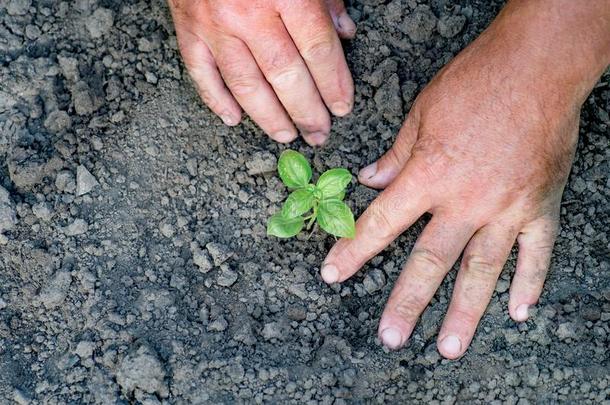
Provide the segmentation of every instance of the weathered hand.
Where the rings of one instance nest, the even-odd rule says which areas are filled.
[[[228,125],[237,125],[241,120],[242,107],[271,138],[279,142],[289,142],[296,139],[298,126],[309,145],[320,145],[327,139],[331,124],[327,106],[334,115],[343,116],[351,111],[353,103],[353,82],[346,63],[339,37],[350,38],[355,34],[355,25],[347,13],[342,0],[241,0],[203,1],[169,0],[181,53],[185,63],[203,101]]]
[[[350,277],[427,211],[433,215],[417,241],[389,299],[379,324],[379,337],[386,346],[396,349],[404,345],[444,277],[462,253],[461,263],[448,312],[438,336],[438,349],[445,358],[457,358],[465,352],[471,341],[515,240],[519,247],[517,266],[511,287],[508,309],[514,321],[526,321],[529,308],[538,302],[549,264],[557,232],[561,195],[570,169],[577,140],[580,105],[610,60],[608,43],[595,52],[580,54],[565,64],[555,59],[555,68],[548,62],[560,55],[574,57],[569,47],[576,41],[559,39],[565,27],[557,22],[563,14],[549,2],[512,1],[489,29],[441,71],[418,97],[393,146],[381,159],[360,171],[359,180],[365,185],[385,189],[358,220],[355,240],[339,240],[329,253],[321,270],[322,277],[327,283],[342,282]],[[575,26],[584,12],[574,9],[567,23]],[[560,1],[553,4],[570,8],[569,3]],[[610,33],[609,17],[604,28]]]

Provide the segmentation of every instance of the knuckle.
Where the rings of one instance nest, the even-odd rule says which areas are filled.
[[[212,95],[210,91],[204,88],[202,88],[198,86],[198,93],[203,102],[211,109],[215,111],[218,106],[218,102],[216,98]]]
[[[452,311],[453,318],[463,325],[472,327],[477,325],[480,319],[480,314],[474,310],[470,308],[460,307],[455,307]]]
[[[464,256],[462,263],[463,270],[470,276],[476,278],[483,279],[496,278],[498,274],[501,269],[501,265],[493,261],[488,260],[481,256],[474,254]]]
[[[298,84],[301,80],[301,72],[297,69],[291,67],[273,72],[269,74],[269,81],[272,86],[277,89],[282,91],[293,90]]]
[[[299,128],[306,133],[311,133],[320,131],[325,133],[329,133],[331,125],[329,117],[321,116],[315,116],[309,111],[296,110],[294,111],[290,111],[291,117]]]
[[[254,93],[257,91],[260,84],[258,78],[248,74],[240,72],[236,63],[232,65],[224,65],[223,76],[226,84],[236,96],[246,96]]]
[[[402,161],[404,160],[400,158],[400,153],[398,149],[398,145],[395,144],[392,148],[389,149],[385,156],[386,161],[392,166],[395,167],[400,167]]]
[[[244,76],[240,77],[236,77],[231,80],[227,80],[227,84],[232,91],[236,96],[247,96],[252,94],[256,92],[258,88],[259,83],[257,79],[249,77]]]
[[[318,38],[311,41],[305,48],[302,54],[305,60],[310,61],[320,61],[328,59],[332,55],[334,51],[335,46],[333,41],[329,38]]]
[[[445,258],[440,254],[429,248],[415,247],[412,252],[409,260],[415,265],[422,268],[426,268],[436,270],[447,270],[450,266]]]
[[[418,319],[420,314],[427,305],[427,303],[421,298],[417,296],[413,295],[411,296],[406,296],[401,298],[392,309],[394,313],[404,320],[405,320],[409,323],[414,323]]]
[[[385,239],[393,237],[395,227],[387,213],[387,208],[384,203],[375,202],[369,207],[369,211],[367,228],[373,231],[376,238]]]

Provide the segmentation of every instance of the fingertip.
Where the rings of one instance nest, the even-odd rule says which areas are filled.
[[[330,109],[333,114],[334,115],[338,117],[344,117],[351,113],[353,106],[351,103],[348,103],[341,101],[337,102],[336,102],[330,106]]]
[[[313,133],[303,134],[303,136],[306,142],[311,146],[321,146],[327,141],[328,137],[329,136],[325,133],[321,132],[315,132]]]
[[[352,39],[355,37],[357,30],[356,24],[352,19],[347,13],[348,12],[343,12],[336,20],[336,25],[337,31],[342,39]]]
[[[404,342],[404,338],[402,333],[397,329],[392,327],[388,327],[380,331],[379,336],[380,340],[384,346],[392,350],[398,350],[403,346]]]
[[[452,360],[459,358],[462,354],[463,349],[461,339],[455,335],[448,335],[443,338],[437,343],[437,347],[441,355],[446,358]]]
[[[519,322],[522,322],[527,320],[529,316],[529,306],[526,304],[522,304],[518,306],[517,307],[515,311],[515,320]]]
[[[324,264],[321,270],[321,276],[324,281],[328,284],[332,284],[338,282],[340,277],[339,271],[336,266],[335,266],[331,264]]]
[[[370,180],[370,179],[374,177],[377,171],[377,162],[375,162],[360,170],[358,174],[358,181],[366,185]]]
[[[397,173],[395,173],[387,167],[381,166],[378,161],[371,164],[360,170],[358,174],[358,178],[359,182],[369,187],[381,189],[389,185],[396,176]]]
[[[281,130],[272,135],[271,134],[271,138],[280,143],[289,143],[295,140],[297,136],[296,132],[288,130]]]
[[[530,305],[526,304],[517,304],[519,305],[512,306],[510,310],[509,309],[509,313],[512,319],[516,322],[524,322],[528,320],[529,319],[530,311]]]
[[[231,127],[239,125],[241,121],[241,117],[240,113],[239,115],[232,113],[228,111],[226,111],[222,113],[221,112],[220,117],[224,124]]]

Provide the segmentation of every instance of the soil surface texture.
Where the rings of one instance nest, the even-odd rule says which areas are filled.
[[[320,263],[335,240],[320,232],[286,241],[265,237],[265,219],[278,210],[287,193],[274,170],[278,154],[286,147],[273,143],[250,121],[229,129],[200,102],[182,64],[167,6],[160,0],[4,0],[0,2],[0,403],[37,404],[82,404],[294,403],[315,404],[379,403],[610,403],[610,147],[610,73],[603,77],[583,107],[578,153],[562,203],[561,231],[542,299],[530,320],[517,326],[507,314],[508,288],[515,261],[514,251],[467,355],[457,361],[442,360],[436,349],[436,337],[456,276],[451,272],[426,311],[407,346],[398,352],[385,351],[376,338],[377,323],[391,289],[427,217],[414,226],[349,281],[340,286],[325,286],[319,275]],[[311,159],[316,173],[341,165],[353,172],[378,158],[391,144],[415,97],[436,72],[488,25],[502,6],[502,0],[353,0],[348,8],[358,25],[358,36],[344,45],[357,88],[354,113],[334,122],[330,144],[315,151],[300,140],[291,145]],[[346,199],[359,215],[378,193],[353,181]]]

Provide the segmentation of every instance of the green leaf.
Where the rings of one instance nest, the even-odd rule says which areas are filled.
[[[346,193],[347,192],[343,191],[334,197],[332,198],[337,199],[342,201],[345,197]]]
[[[343,202],[337,199],[329,199],[321,202],[318,208],[317,217],[317,221],[321,228],[333,235],[340,237],[354,238],[355,234],[355,223],[353,214],[348,206]]]
[[[352,176],[350,172],[343,168],[336,168],[327,171],[321,175],[316,185],[319,190],[321,190],[324,199],[331,198],[340,194],[347,186],[351,182]]]
[[[287,238],[292,237],[296,235],[300,232],[304,225],[304,221],[303,217],[289,218],[284,217],[281,213],[277,213],[271,217],[268,221],[267,226],[267,236],[275,236],[281,238]]]
[[[293,218],[301,215],[311,210],[313,206],[314,200],[314,194],[310,191],[306,189],[300,189],[291,193],[285,202],[282,208],[281,212],[284,217],[289,218]]]
[[[312,170],[306,158],[301,154],[293,150],[285,150],[280,156],[278,164],[278,170],[280,178],[287,187],[292,188],[296,188],[305,187],[309,182],[312,176]]]

